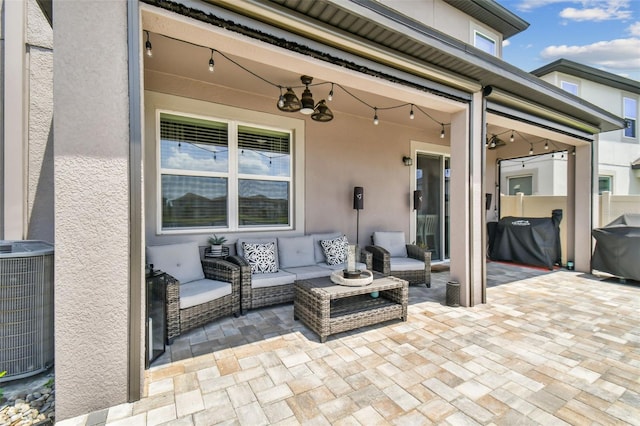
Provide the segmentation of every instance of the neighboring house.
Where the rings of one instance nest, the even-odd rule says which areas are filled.
[[[374,230],[404,230],[408,240],[415,240],[417,217],[422,214],[438,216],[436,231],[429,234],[438,258],[450,260],[451,277],[460,282],[463,306],[485,303],[485,194],[493,191],[499,150],[506,157],[527,156],[530,140],[545,138],[571,153],[567,189],[572,199],[565,215],[569,238],[566,249],[578,270],[589,271],[591,251],[593,161],[592,148],[601,133],[624,128],[624,120],[500,60],[501,41],[527,28],[526,22],[493,1],[424,0],[375,2],[362,0],[300,2],[256,0],[180,1],[28,1],[3,3],[3,133],[2,230],[4,239],[42,238],[55,243],[55,297],[56,417],[61,419],[140,398],[144,388],[144,307],[143,278],[145,245],[197,240],[203,247],[214,232],[234,241],[240,236],[285,235],[340,230],[352,241],[366,241]],[[278,100],[290,88],[300,96],[306,85],[314,98],[312,116],[289,111]],[[354,186],[364,186],[365,202],[360,217],[360,235],[356,236],[352,196]],[[500,149],[485,149],[486,135],[516,135]],[[420,213],[413,209],[413,190],[422,190],[426,198]],[[36,48],[33,31],[47,35],[43,49]],[[40,28],[46,17],[52,17],[52,27]]]
[[[640,158],[640,138],[638,124],[640,113],[640,82],[564,59],[561,59],[530,72],[542,79],[588,102],[625,119],[628,124],[624,129],[600,133],[597,153],[598,161],[598,192],[608,191],[616,195],[640,195],[640,173],[636,172]],[[552,195],[551,191],[545,190],[546,195]]]

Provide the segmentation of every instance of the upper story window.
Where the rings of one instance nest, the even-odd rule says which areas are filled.
[[[476,30],[474,33],[474,46],[492,55],[496,56],[497,53],[496,48],[496,40]]]
[[[611,176],[599,176],[598,180],[599,188],[599,193],[601,196],[604,191],[612,192],[612,185],[613,177]]]
[[[292,222],[292,134],[290,130],[276,129],[228,120],[212,119],[162,112],[159,116],[160,138],[159,145],[159,218],[161,231],[187,231],[211,229],[241,230],[258,229],[290,229]]]
[[[627,121],[628,125],[624,130],[624,136],[630,138],[636,138],[637,134],[638,103],[637,99],[627,97],[623,97],[623,118]]]
[[[579,86],[575,83],[562,80],[560,85],[562,89],[574,95],[578,96],[578,92]]]

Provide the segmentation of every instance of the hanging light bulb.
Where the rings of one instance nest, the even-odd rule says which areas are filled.
[[[153,57],[152,46],[149,38],[150,36],[148,31],[145,31],[146,35],[146,41],[145,45],[146,53],[148,57]]]
[[[412,121],[415,117],[413,108],[413,104],[411,104],[410,115],[409,113],[409,117]]]
[[[214,55],[214,51],[215,50],[211,49],[211,58],[210,58],[208,67],[209,71],[213,73],[215,65],[213,55]]]
[[[512,129],[511,135],[509,140],[511,141],[509,142],[514,142],[514,133]]]
[[[279,109],[281,109],[283,108],[285,103],[284,98],[282,91],[282,87],[279,87],[280,91],[279,99],[277,104]]]
[[[576,152],[575,147],[572,151],[572,156],[575,156],[576,154]]]
[[[328,101],[332,101],[333,99],[333,91],[334,83],[331,83],[331,89],[328,95],[327,99]]]
[[[441,130],[440,137],[442,140],[445,136],[445,132],[444,125],[445,124],[441,123]]]
[[[374,107],[374,116],[373,123],[374,125],[378,125],[379,123],[379,119],[377,113],[377,107]]]
[[[524,169],[525,165],[524,162],[522,162],[522,166]]]
[[[533,153],[533,147],[531,143],[530,146],[529,155],[532,155]]]
[[[545,141],[544,149],[547,150],[549,149],[548,140],[546,143]]]

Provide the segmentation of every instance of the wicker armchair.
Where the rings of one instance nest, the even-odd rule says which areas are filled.
[[[406,244],[404,238],[404,233],[400,232],[375,232],[372,237],[373,245],[366,247],[366,251],[370,252],[373,257],[373,270],[381,273],[386,276],[391,275],[404,280],[408,281],[410,285],[417,284],[424,284],[428,287],[431,287],[431,252],[412,244]]]
[[[190,330],[204,325],[216,319],[227,316],[236,315],[240,312],[241,268],[234,264],[224,260],[207,258],[200,260],[199,250],[196,244],[174,244],[176,245],[147,247],[147,261],[167,274],[167,305],[166,309],[167,339],[171,342],[180,335]],[[185,272],[185,268],[193,270]],[[195,278],[193,272],[194,268],[196,272]]]

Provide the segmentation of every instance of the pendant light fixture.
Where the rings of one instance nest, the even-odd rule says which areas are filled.
[[[302,106],[300,110],[301,114],[310,115],[314,112],[315,107],[315,103],[313,99],[313,95],[309,89],[309,86],[312,82],[313,78],[309,76],[304,75],[300,77],[302,82],[305,86],[302,96],[301,101]]]
[[[277,105],[279,110],[286,112],[297,112],[301,110],[301,105],[300,101],[296,95],[292,88],[288,87],[285,94],[281,96],[279,100]]]
[[[323,122],[327,122],[333,120],[333,114],[326,104],[325,100],[321,100],[316,107],[311,117],[314,121]]]

